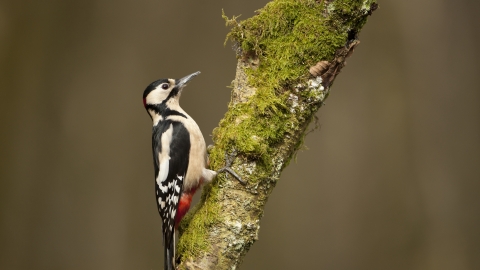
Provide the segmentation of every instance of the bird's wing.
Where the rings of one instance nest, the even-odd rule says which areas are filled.
[[[168,247],[173,239],[175,227],[175,219],[183,187],[183,182],[188,168],[190,145],[190,137],[188,132],[182,123],[174,121],[166,120],[158,124],[153,136],[155,168],[155,180],[157,204],[162,221],[165,246]]]

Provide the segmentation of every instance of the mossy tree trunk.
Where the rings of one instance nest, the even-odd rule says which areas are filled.
[[[181,224],[177,255],[180,269],[235,269],[257,237],[265,203],[276,184],[282,172],[302,144],[308,125],[329,94],[331,85],[358,43],[357,37],[367,18],[378,7],[374,0],[336,0],[332,1],[296,0],[275,0],[266,5],[256,16],[241,22],[225,17],[228,25],[233,27],[227,38],[233,41],[238,60],[236,77],[233,83],[232,99],[227,112],[213,133],[214,147],[210,153],[210,166],[217,170],[225,164],[225,153],[234,153],[236,158],[232,168],[248,183],[244,186],[229,175],[222,174],[204,189],[201,201],[187,216]]]

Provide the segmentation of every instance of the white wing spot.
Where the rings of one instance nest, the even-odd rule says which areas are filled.
[[[168,175],[169,167],[169,156],[168,158],[164,158],[164,160],[160,160],[159,171],[159,172],[158,176],[156,180],[158,185],[165,181]],[[161,153],[160,155],[162,155]]]
[[[167,193],[168,189],[168,187],[167,186],[159,185],[159,187],[162,193]]]
[[[161,138],[161,152],[157,155],[159,155],[159,172],[156,181],[159,187],[161,183],[165,181],[168,175],[169,171],[169,165],[170,155],[169,157],[170,150],[170,146],[172,139],[173,130],[173,126],[171,123],[169,127],[162,135]]]

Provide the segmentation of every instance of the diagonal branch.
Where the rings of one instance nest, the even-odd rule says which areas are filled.
[[[219,169],[225,164],[225,153],[237,153],[233,168],[248,184],[242,185],[227,174],[222,174],[211,184],[204,188],[201,201],[181,223],[178,250],[179,269],[233,269],[239,265],[243,257],[257,238],[260,221],[266,201],[276,184],[282,171],[302,144],[308,125],[329,94],[331,85],[358,43],[357,36],[367,18],[378,7],[374,0],[337,0],[333,1],[295,0],[275,0],[266,5],[256,16],[241,22],[224,17],[232,29],[227,37],[234,42],[238,60],[236,77],[233,83],[232,99],[227,112],[213,133],[215,145],[210,154],[212,169]]]

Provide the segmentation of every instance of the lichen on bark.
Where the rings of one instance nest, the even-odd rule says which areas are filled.
[[[265,204],[283,169],[287,165],[301,145],[308,125],[329,94],[331,85],[358,43],[357,36],[367,17],[377,7],[374,0],[355,1],[351,0],[324,1],[304,0],[275,0],[266,5],[253,17],[241,22],[224,16],[228,25],[233,27],[227,37],[234,43],[238,60],[236,77],[233,83],[232,99],[227,112],[217,128],[213,132],[214,147],[210,152],[210,166],[214,169],[220,169],[225,163],[225,153],[234,153],[236,158],[232,167],[248,184],[242,185],[230,176],[222,174],[204,188],[201,201],[184,219],[179,227],[180,237],[177,249],[179,269],[235,269],[251,246],[257,239]],[[308,73],[312,66],[315,73]]]

